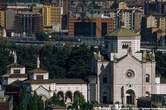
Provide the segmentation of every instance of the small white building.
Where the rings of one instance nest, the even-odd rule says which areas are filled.
[[[19,64],[17,64],[17,57],[15,51],[14,53],[14,63],[7,66],[7,73],[2,76],[3,85],[9,85],[14,82],[17,81],[23,81],[27,79],[28,79],[28,75],[26,74],[26,70],[24,66]]]
[[[52,97],[55,92],[59,98],[63,100],[68,104],[72,103],[75,94],[79,94],[83,95],[86,101],[87,101],[88,97],[87,99],[88,92],[87,87],[87,82],[83,81],[85,80],[77,79],[49,79],[49,75],[48,71],[44,70],[40,68],[40,62],[38,57],[37,65],[37,69],[34,69],[32,72],[32,80],[28,80],[23,83],[26,84],[30,86],[32,93],[32,95],[35,91],[38,95],[42,96],[43,100],[46,100]]]

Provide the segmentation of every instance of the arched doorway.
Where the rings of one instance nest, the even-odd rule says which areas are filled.
[[[146,91],[145,95],[146,97],[150,97],[150,92]]]
[[[78,96],[79,98],[81,95],[82,94],[78,91],[74,92],[74,98]]]
[[[82,95],[79,91],[75,91],[74,94],[74,101],[76,101],[81,100],[79,99],[83,96]]]
[[[61,91],[60,90],[57,94],[57,96],[59,99],[60,100],[64,100],[64,93]]]
[[[126,91],[126,104],[133,105],[135,104],[135,94],[133,90],[130,89]]]
[[[65,95],[65,102],[70,103],[72,102],[72,92],[71,91],[67,91]]]

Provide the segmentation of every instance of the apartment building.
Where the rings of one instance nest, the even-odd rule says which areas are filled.
[[[16,14],[15,19],[15,26],[16,32],[21,33],[34,34],[42,31],[42,17],[40,13],[24,12],[20,12]]]

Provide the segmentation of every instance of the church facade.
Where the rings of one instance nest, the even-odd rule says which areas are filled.
[[[106,61],[104,60],[100,54],[97,55],[98,57],[96,61],[97,68],[97,88],[98,88],[97,92],[99,96],[97,99],[98,101],[99,102],[107,104],[113,103],[128,104],[136,105],[137,101],[138,98],[143,97],[149,96],[154,93],[153,88],[155,85],[155,57],[153,52],[141,52],[140,49],[140,35],[123,28],[120,29],[106,36],[107,41],[110,40],[111,44],[107,45],[114,49],[110,54],[110,59]]]

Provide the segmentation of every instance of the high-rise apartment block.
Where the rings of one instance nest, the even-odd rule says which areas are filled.
[[[104,36],[109,32],[113,32],[114,28],[114,19],[110,18],[100,18],[102,17],[87,19],[78,19],[75,17],[70,17],[69,20],[69,36],[71,37],[78,36],[91,37],[95,37],[100,38]]]
[[[94,16],[92,17],[99,15],[101,16],[103,13],[106,13],[110,11],[113,1],[111,0],[83,0],[85,1],[79,0],[69,0],[69,14],[72,16],[80,16],[81,13],[85,13],[85,14],[90,17]]]
[[[130,8],[126,9],[120,9],[117,11],[115,19],[116,19],[116,29],[120,28],[123,23],[123,26],[130,30],[137,32],[140,32],[141,28],[141,23],[143,15],[143,13],[144,13],[142,9],[136,8]]]
[[[6,5],[6,0],[0,0],[0,9],[4,9],[5,8],[7,4]]]
[[[61,20],[62,22],[61,17],[61,8],[59,6],[51,5],[44,5],[42,9],[43,22],[44,30],[45,31],[49,31],[60,32],[61,28]]]
[[[20,12],[16,14],[15,19],[15,26],[16,32],[22,33],[33,34],[37,33],[42,31],[42,17],[40,13],[24,12]]]
[[[158,14],[162,15],[160,14],[166,14],[166,1],[164,0],[146,0],[145,3],[144,7],[145,13],[145,15]]]

